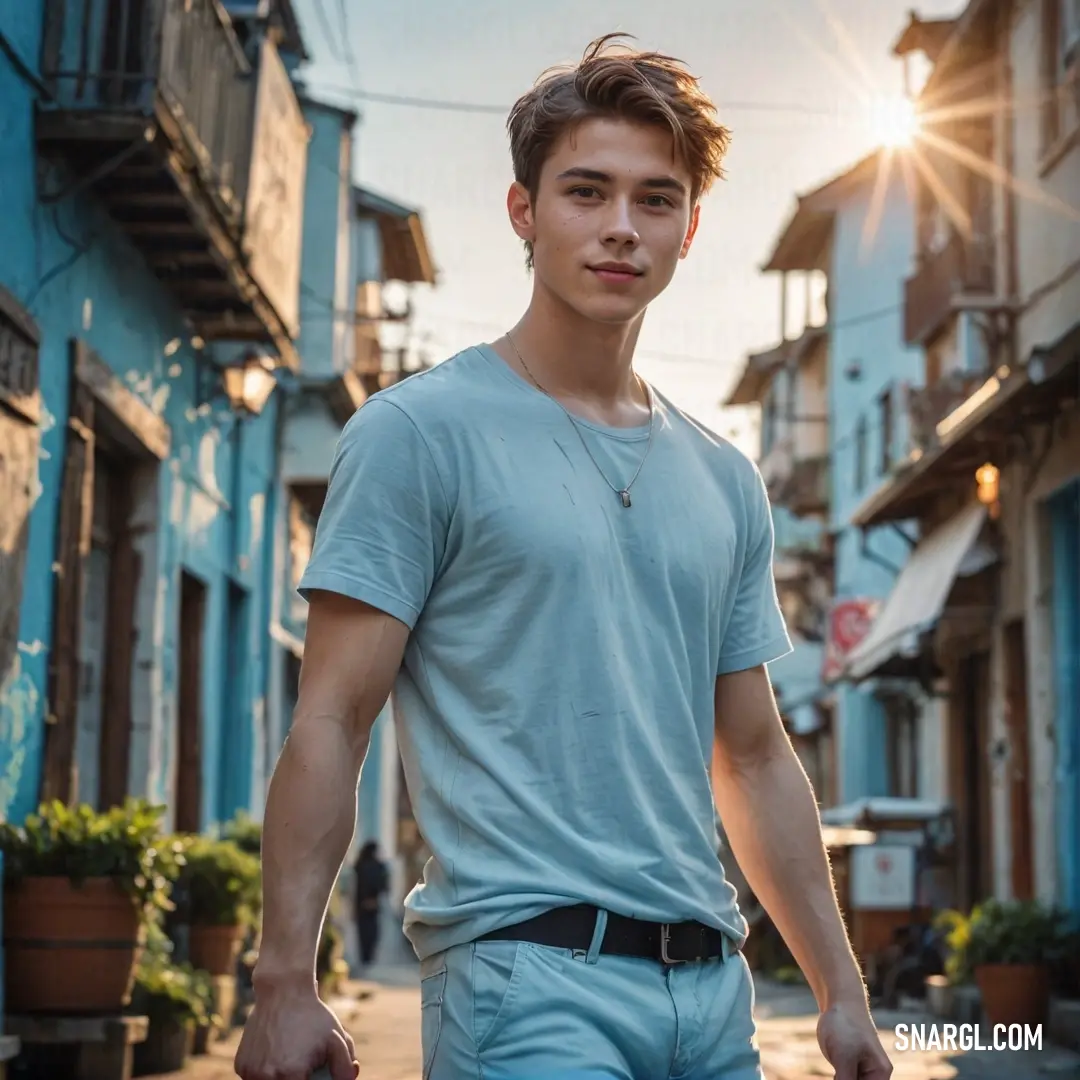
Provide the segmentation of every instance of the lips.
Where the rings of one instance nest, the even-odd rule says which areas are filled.
[[[601,264],[590,267],[593,273],[603,280],[615,283],[625,283],[634,280],[642,275],[642,271],[624,264]]]

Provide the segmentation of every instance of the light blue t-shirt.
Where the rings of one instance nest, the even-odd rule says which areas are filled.
[[[777,600],[772,570],[773,530],[767,497],[758,469],[743,454],[658,395],[653,447],[632,490],[629,509],[604,481],[561,407],[513,372],[489,347],[479,345],[374,396],[352,417],[342,433],[301,594],[324,589],[359,599],[403,621],[412,631],[395,688],[395,720],[413,811],[433,857],[406,902],[405,930],[420,958],[555,907],[585,902],[628,916],[663,922],[696,919],[743,939],[747,929],[719,859],[711,771],[715,677],[775,660],[791,649]],[[607,428],[582,420],[577,425],[612,485],[628,483],[644,453],[648,428]]]

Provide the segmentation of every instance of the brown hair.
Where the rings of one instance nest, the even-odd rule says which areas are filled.
[[[535,198],[542,168],[558,138],[583,121],[595,117],[617,117],[668,128],[674,138],[675,150],[691,172],[693,200],[708,192],[714,181],[723,177],[722,163],[730,143],[730,131],[716,120],[716,107],[679,60],[660,53],[610,47],[613,40],[631,36],[612,32],[591,42],[578,65],[553,67],[543,73],[533,88],[516,102],[506,120],[515,179]],[[527,266],[532,264],[531,244],[526,242]]]

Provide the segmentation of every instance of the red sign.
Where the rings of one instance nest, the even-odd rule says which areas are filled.
[[[829,617],[829,627],[822,672],[822,681],[831,682],[839,678],[843,671],[847,657],[865,638],[877,613],[878,601],[862,598],[838,601],[834,604]]]

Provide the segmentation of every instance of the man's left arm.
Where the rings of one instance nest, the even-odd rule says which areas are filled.
[[[790,645],[777,597],[773,573],[773,528],[768,498],[757,474],[747,501],[747,545],[716,678],[714,780],[717,808],[731,848],[754,893],[775,924],[811,986],[820,1008],[819,1041],[839,1080],[886,1080],[892,1070],[869,1013],[865,986],[844,927],[823,842],[816,797],[781,721],[765,664],[789,652]]]

